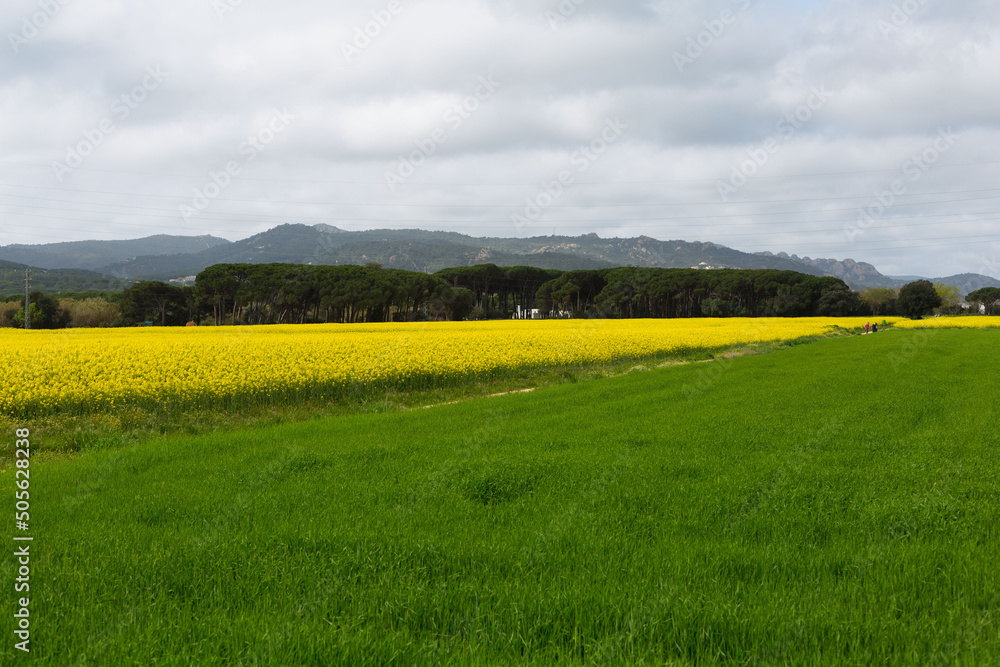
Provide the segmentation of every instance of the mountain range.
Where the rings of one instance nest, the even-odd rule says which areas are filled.
[[[902,286],[907,281],[883,275],[873,265],[852,260],[816,259],[781,253],[746,253],[713,243],[672,240],[661,241],[647,236],[631,238],[601,238],[597,235],[508,238],[475,237],[454,232],[411,230],[346,231],[330,225],[285,224],[235,242],[212,236],[191,237],[160,235],[125,241],[85,241],[0,247],[0,293],[16,293],[23,288],[23,268],[35,267],[38,280],[53,279],[58,270],[58,281],[78,280],[88,285],[78,291],[143,279],[186,281],[210,265],[222,263],[364,264],[374,262],[389,267],[430,273],[448,267],[488,263],[510,266],[524,265],[563,270],[632,266],[672,268],[726,268],[791,270],[819,276],[830,275],[840,278],[853,288]],[[1000,286],[1000,280],[974,273],[931,279],[958,287],[962,294],[986,286]]]

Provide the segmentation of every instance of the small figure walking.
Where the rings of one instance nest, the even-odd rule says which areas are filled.
[[[865,327],[865,332],[866,334],[869,333],[870,323],[866,322]]]

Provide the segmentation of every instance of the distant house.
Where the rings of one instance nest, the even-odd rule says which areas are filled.
[[[543,315],[539,309],[523,309],[518,305],[511,319],[539,319],[562,318],[571,318],[573,314],[569,311],[552,311]]]
[[[174,284],[182,286],[192,286],[196,284],[196,280],[197,276],[193,275],[181,278],[177,278],[169,279],[168,282]]]
[[[960,308],[964,311],[969,311],[972,309],[972,305],[966,302],[959,303]],[[985,304],[980,304],[978,310],[979,314],[984,315],[986,314],[986,308]]]

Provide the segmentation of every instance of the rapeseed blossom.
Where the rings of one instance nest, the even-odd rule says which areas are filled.
[[[972,316],[939,317],[916,320],[902,320],[893,325],[900,328],[913,329],[952,328],[968,328],[985,329],[1000,328],[1000,316],[986,316],[974,315]]]
[[[495,321],[430,323],[283,325],[240,327],[74,329],[55,331],[0,330],[0,367],[6,370],[0,389],[0,414],[21,417],[58,412],[95,413],[132,405],[149,409],[224,408],[305,400],[332,400],[378,388],[424,388],[476,379],[486,379],[523,369],[608,362],[728,348],[736,345],[777,342],[826,333],[837,327],[855,329],[863,327],[866,318],[696,319]]]

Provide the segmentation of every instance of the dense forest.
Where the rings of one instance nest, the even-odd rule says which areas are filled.
[[[120,293],[62,295],[53,322],[63,321],[63,308],[70,310],[71,326],[133,326],[141,323],[175,327],[190,322],[219,325],[334,322],[349,323],[510,318],[514,316],[636,318],[845,316],[898,314],[897,290],[873,287],[856,294],[841,279],[777,270],[620,268],[566,271],[528,267],[501,267],[491,264],[444,269],[433,274],[385,268],[373,263],[367,265],[217,264],[199,273],[194,287],[181,287],[156,281],[136,282]],[[0,306],[0,324],[15,325],[23,320],[23,297],[12,297]],[[941,312],[961,312],[956,290],[935,284],[943,298]],[[1000,301],[1000,290],[989,289],[979,299],[968,299],[991,312]],[[40,310],[32,321],[41,324],[45,318]]]
[[[275,264],[225,264],[213,266],[198,275],[194,293],[215,323],[348,322],[408,321],[425,319],[508,318],[518,312],[569,313],[577,317],[684,317],[848,315],[862,307],[856,295],[840,279],[774,270],[722,270],[712,271],[642,268],[620,268],[564,272],[530,267],[500,267],[490,264],[444,269],[432,275],[374,266],[310,266]]]
[[[320,266],[277,264],[221,264],[210,267],[198,274],[195,288],[216,325],[228,322],[252,324],[323,322],[376,322],[413,320],[424,316],[433,299],[441,302],[434,305],[446,310],[449,295],[444,293],[445,284],[432,275],[395,269],[386,269],[374,264],[363,266]]]
[[[540,287],[538,297],[542,310],[555,309],[613,317],[682,317],[841,316],[857,313],[862,306],[857,296],[840,278],[820,277],[790,271],[722,269],[718,270],[666,269],[626,267],[607,270],[567,272]]]
[[[0,260],[0,294],[23,294],[25,283],[25,269],[31,269],[30,287],[48,293],[87,291],[96,292],[118,290],[126,286],[123,281],[88,270],[74,269],[63,269],[45,270],[33,268],[26,265]]]

